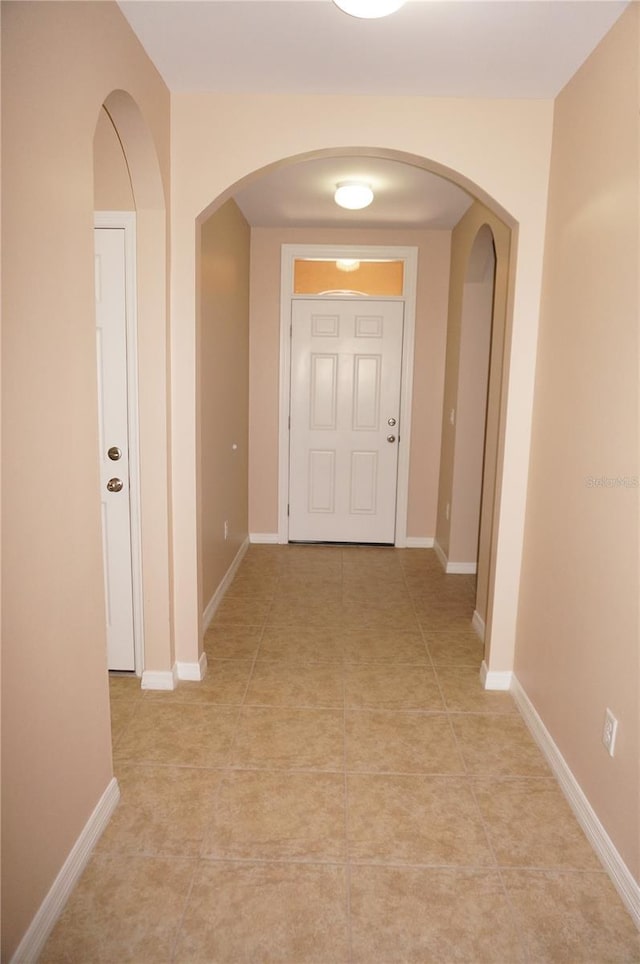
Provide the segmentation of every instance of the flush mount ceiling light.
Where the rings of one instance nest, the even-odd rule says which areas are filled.
[[[393,13],[403,6],[405,0],[334,0],[334,3],[344,12],[354,17],[367,19],[371,19],[383,17]]]
[[[350,210],[359,210],[365,208],[372,202],[374,195],[370,185],[361,182],[349,181],[337,183],[334,199],[337,205]]]

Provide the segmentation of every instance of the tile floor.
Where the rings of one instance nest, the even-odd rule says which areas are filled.
[[[202,683],[182,683],[174,693],[141,692],[135,678],[111,679],[115,771],[123,794],[118,808],[41,957],[41,962],[125,962],[339,964],[526,962],[639,962],[640,947],[634,925],[582,834],[508,694],[482,691],[478,674],[483,649],[471,629],[473,577],[444,575],[432,551],[292,546],[254,546],[247,555],[205,638],[210,672]]]

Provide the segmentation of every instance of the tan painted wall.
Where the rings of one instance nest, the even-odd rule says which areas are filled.
[[[466,564],[477,564],[481,496],[493,305],[495,262],[492,239],[488,230],[486,235],[482,232],[477,236],[476,245],[483,239],[489,246],[486,275],[481,281],[467,278],[463,295],[462,318],[455,432],[454,477],[451,498],[450,532],[448,555],[450,561]]]
[[[201,225],[200,246],[200,282],[201,286],[199,372],[201,409],[200,430],[201,487],[201,536],[203,599],[205,607],[213,596],[248,533],[248,415],[249,393],[249,275],[250,229],[235,202],[229,201]],[[228,539],[224,538],[224,522],[228,521]]]
[[[556,100],[548,224],[525,543],[515,669],[518,678],[610,836],[637,879],[640,872],[639,742],[638,521],[638,484],[590,485],[589,479],[638,479],[638,83],[640,7],[632,5]],[[609,706],[620,722],[615,757],[610,759],[601,742],[605,708]]]
[[[460,378],[460,341],[465,290],[469,261],[478,232],[486,224],[492,231],[496,253],[496,266],[490,373],[488,391],[480,533],[478,542],[476,611],[482,620],[488,624],[491,610],[490,588],[496,549],[492,541],[492,528],[495,502],[500,500],[499,481],[497,470],[500,419],[504,417],[509,378],[513,384],[513,376],[504,362],[505,351],[509,351],[511,329],[509,303],[514,265],[511,260],[512,233],[505,223],[484,205],[476,202],[453,229],[449,299],[449,311],[442,432],[442,451],[438,501],[437,540],[447,554],[449,549],[449,524],[446,519],[446,502],[453,503],[454,467],[456,429],[449,421],[450,410],[458,408],[457,394]],[[492,632],[491,647],[486,656],[489,660],[491,652],[501,662],[490,667],[494,669],[508,668],[508,649],[501,643],[499,626]],[[499,607],[507,590],[498,584]],[[509,588],[517,598],[518,584]]]
[[[198,566],[195,465],[197,402],[195,396],[196,322],[194,222],[203,211],[233,195],[234,185],[269,165],[323,150],[389,156],[429,167],[439,173],[457,172],[456,180],[519,225],[519,250],[513,298],[513,338],[510,347],[510,411],[506,427],[504,484],[501,490],[499,513],[509,523],[500,528],[496,556],[497,609],[493,619],[492,659],[509,668],[512,664],[523,527],[533,386],[553,102],[405,97],[379,97],[224,94],[177,94],[172,97],[172,309],[174,320],[172,351],[173,450],[172,454],[174,503],[173,540],[176,574],[174,597],[177,659],[190,661],[198,657],[199,634]],[[271,525],[270,520],[255,520],[256,524]]]
[[[115,128],[106,110],[102,109],[99,114],[94,137],[94,206],[97,211],[120,210],[132,211],[136,208],[125,156]]]
[[[19,3],[4,5],[2,14],[3,332],[3,691],[2,695],[3,833],[3,959],[9,959],[112,777],[98,484],[93,266],[93,137],[102,102],[116,88],[128,90],[142,108],[154,137],[167,186],[169,159],[168,93],[115,4]]]
[[[316,244],[341,244],[418,246],[418,278],[416,308],[415,354],[407,535],[434,537],[440,433],[450,238],[449,231],[329,230],[256,228],[252,232],[251,277],[251,405],[250,454],[250,532],[255,533],[276,533],[278,528],[278,432],[281,245],[285,243]]]

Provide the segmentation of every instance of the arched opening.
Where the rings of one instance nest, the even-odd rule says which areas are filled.
[[[510,261],[512,219],[479,189],[461,176],[427,160],[387,150],[357,149],[350,148],[341,151],[333,149],[290,158],[251,174],[239,181],[203,210],[197,220],[197,254],[198,274],[211,269],[211,242],[216,232],[216,219],[219,223],[218,239],[223,237],[223,219],[237,220],[238,210],[234,199],[240,192],[275,170],[295,172],[295,165],[317,158],[331,157],[380,158],[436,174],[461,187],[471,195],[471,207],[467,223],[476,225],[469,247],[488,216],[491,225],[481,237],[490,236],[492,229],[500,231],[503,244],[500,260],[500,274],[504,292],[504,309],[497,325],[501,328],[496,350],[501,357],[507,322],[507,301],[511,272]],[[278,367],[281,361],[280,355],[279,332],[274,335],[272,320],[265,309],[262,294],[268,291],[272,302],[279,297],[279,274],[272,257],[270,264],[266,258],[258,269],[262,272],[260,300],[255,283],[250,285],[250,305],[246,310],[251,316],[251,349],[252,365],[251,384],[252,406],[250,419],[259,414],[260,428],[250,432],[252,447],[246,454],[252,477],[258,477],[262,497],[276,507],[278,484],[277,450],[274,455],[274,444],[277,440],[278,412]],[[202,371],[202,341],[212,336],[204,331],[203,324],[207,311],[201,302],[202,282],[198,282],[196,345],[199,370],[197,394],[199,499],[198,551],[200,571],[203,571],[203,539],[207,530],[202,518],[202,500],[204,487],[210,494],[211,478],[203,486],[202,461],[207,438],[215,440],[216,406],[209,406],[209,422],[205,424],[203,401],[208,395],[210,386],[203,387],[203,379],[209,377]],[[294,233],[283,232],[280,242],[295,240],[338,243],[346,241],[339,229],[331,231],[312,227],[306,229],[296,228]],[[253,520],[249,519],[244,532],[270,537],[260,541],[276,541],[272,536],[278,525],[262,519],[256,533]],[[437,428],[429,430],[431,446],[436,435],[439,457],[443,375],[441,370],[439,386],[436,379],[436,392],[440,390],[439,403],[435,405]],[[260,249],[265,233],[259,231],[251,242],[243,242],[251,248],[251,272],[260,264]],[[198,614],[200,619],[205,615],[205,623],[215,607],[215,602],[206,590],[199,600]],[[234,439],[224,437],[221,446],[221,458],[242,462],[237,449],[233,449]],[[222,552],[226,519],[220,518],[214,524],[213,536]],[[475,539],[477,544],[480,506],[480,483],[478,479],[475,500],[476,504]],[[415,375],[417,381],[433,383],[432,377],[426,377],[416,360]],[[485,401],[481,406],[483,417],[486,404],[486,370],[488,366],[487,331],[485,324]],[[487,505],[494,506],[496,477],[494,473],[492,494],[486,489]],[[222,268],[226,253],[219,249],[217,255],[218,269]],[[424,398],[417,401],[419,416],[424,418]],[[352,237],[354,243],[363,243],[362,233],[354,231]],[[497,399],[502,399],[502,381],[496,383]],[[469,400],[468,410],[477,414],[477,404]],[[414,505],[419,503],[419,485],[414,489]],[[202,248],[204,232],[208,234],[207,253]],[[398,224],[385,229],[397,237]],[[228,549],[226,554],[227,566],[233,560],[233,553]],[[437,469],[432,482],[437,500]],[[227,264],[227,281],[231,276],[232,258]],[[467,354],[473,360],[474,350],[470,341]],[[420,458],[420,443],[415,443],[416,458]],[[435,503],[431,534],[435,535]],[[478,474],[482,475],[482,458],[480,454]],[[239,543],[234,543],[234,551],[239,550]],[[448,262],[441,269],[448,272]],[[487,601],[490,594],[487,583]]]
[[[135,666],[114,664],[112,668],[134,669],[142,678],[142,685],[169,683],[173,658],[170,612],[171,585],[170,570],[170,541],[168,380],[167,249],[165,197],[157,155],[151,133],[135,101],[123,90],[115,90],[105,99],[98,118],[94,138],[94,205],[97,221],[117,232],[122,224],[133,225],[134,248],[125,270],[125,287],[131,289],[132,304],[126,306],[126,341],[121,345],[128,368],[123,379],[108,386],[126,416],[129,432],[128,443],[134,462],[127,480],[119,470],[126,468],[124,456],[108,456],[108,450],[123,447],[104,436],[101,457],[114,479],[123,476],[124,488],[112,495],[127,498],[131,480],[129,532],[119,550],[133,557],[133,615],[137,654]],[[116,538],[123,542],[122,529]]]
[[[495,252],[491,230],[485,225],[477,234],[470,252],[463,284],[459,331],[454,316],[449,321],[449,357],[447,363],[447,379],[456,382],[451,396],[451,386],[445,385],[446,406],[443,422],[443,435],[451,434],[453,444],[443,445],[443,455],[452,448],[449,492],[444,493],[449,504],[444,516],[448,526],[437,539],[445,557],[446,572],[476,573],[477,565],[483,461],[495,275]],[[446,479],[448,466],[441,464],[441,481]]]

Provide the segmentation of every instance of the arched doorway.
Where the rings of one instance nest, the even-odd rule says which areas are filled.
[[[271,333],[258,350],[260,369],[259,380],[265,390],[259,405],[261,413],[267,420],[275,419],[275,429],[270,428],[271,437],[277,438],[278,402],[277,374],[278,366],[281,361],[280,346]],[[500,262],[503,266],[501,276],[504,283],[505,299],[505,311],[501,318],[502,332],[499,343],[504,344],[504,334],[507,321],[506,303],[509,275],[510,228],[506,222],[508,217],[502,212],[504,220],[476,199],[470,221],[480,220],[474,232],[474,237],[487,215],[498,225],[506,242],[506,258]],[[204,224],[211,228],[214,218],[220,216],[224,208],[229,213],[229,205],[239,189],[265,175],[272,167],[256,172],[237,183],[201,212],[197,224],[199,242]],[[276,474],[271,470],[260,472],[260,485],[264,491],[277,494],[277,467]],[[370,156],[392,158],[400,163],[407,163],[406,156],[389,151],[369,151],[363,148],[358,157]],[[432,165],[424,159],[411,157],[411,165],[418,165],[423,169],[435,170],[439,175],[445,171],[440,165]],[[287,169],[309,159],[310,155],[288,159],[275,166]],[[199,599],[198,615],[201,620],[209,602],[209,597]],[[467,191],[471,186],[467,181],[452,172],[446,172],[449,178],[463,184]],[[199,305],[198,315],[197,344],[201,345],[202,329],[202,313]],[[257,344],[264,332],[263,326],[260,333],[254,328],[253,337]],[[340,154],[336,151],[318,152],[312,157]],[[256,382],[251,389],[255,399],[260,393],[254,391]],[[202,425],[199,426],[198,439],[202,439]],[[268,434],[261,429],[260,435],[265,439]],[[482,195],[481,191],[474,189],[473,193]],[[273,444],[267,447],[273,454]],[[202,452],[197,461],[200,466]],[[266,324],[263,316],[260,325]],[[201,399],[200,386],[197,397]],[[493,505],[493,493],[489,502]],[[275,279],[274,283],[276,287],[279,279]],[[503,391],[499,385],[499,396]],[[222,522],[218,527],[222,530]],[[254,254],[256,248],[252,246]],[[199,488],[202,492],[202,483]],[[252,263],[257,264],[257,259]]]
[[[119,213],[127,212],[135,228],[135,250],[132,255],[135,280],[132,295],[137,325],[129,330],[129,349],[138,380],[134,383],[130,364],[128,384],[129,424],[133,432],[135,465],[131,476],[134,487],[131,546],[134,559],[134,611],[138,652],[135,668],[144,686],[168,687],[174,683],[170,668],[173,662],[170,611],[170,510],[168,468],[169,448],[168,393],[168,330],[166,273],[167,249],[165,198],[155,146],[146,122],[135,102],[125,91],[115,90],[105,99],[97,122],[94,140],[94,198],[96,211],[110,211],[112,223],[117,225]]]

